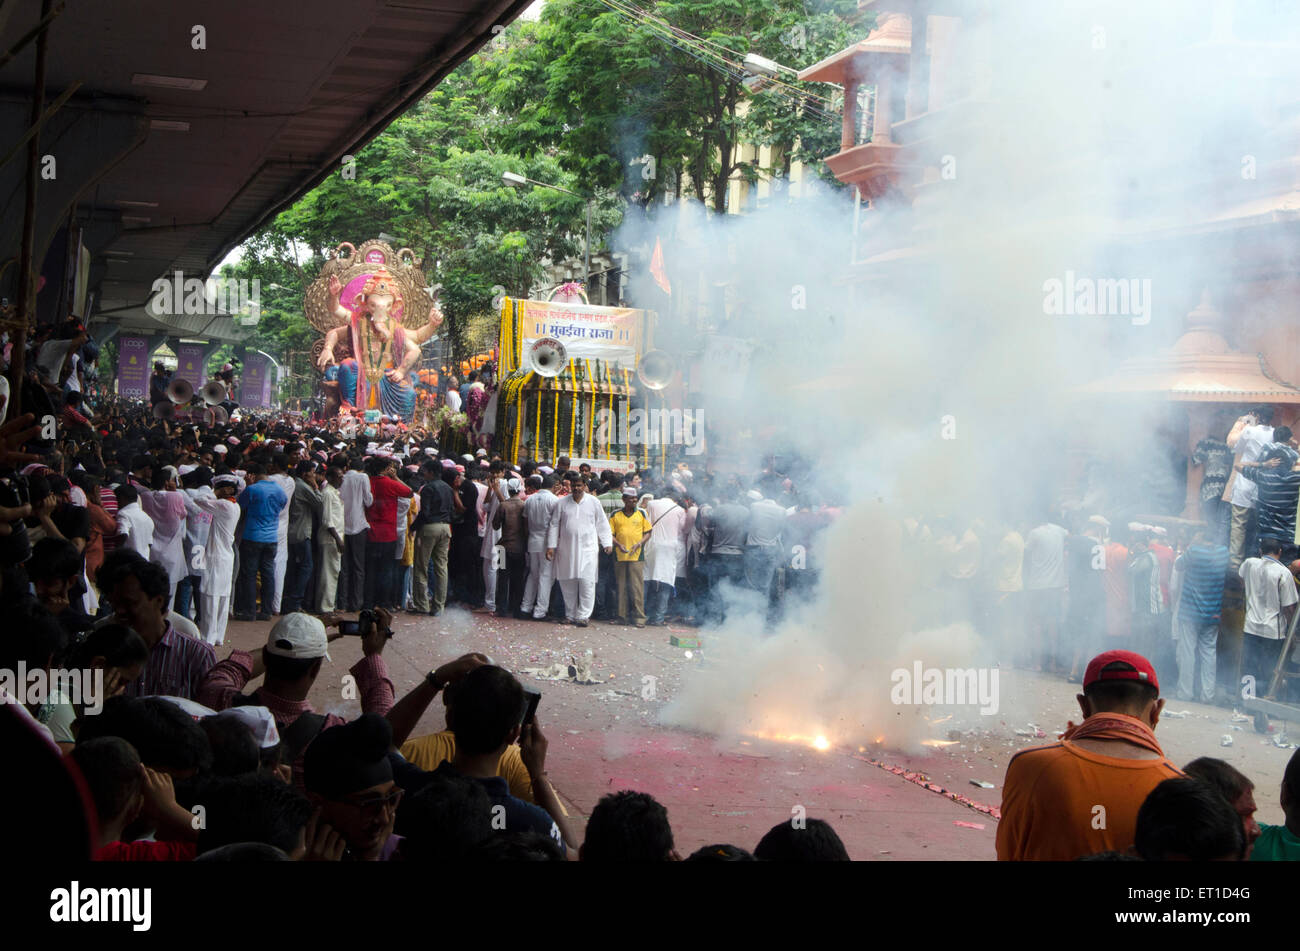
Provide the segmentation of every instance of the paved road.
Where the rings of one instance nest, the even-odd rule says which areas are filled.
[[[728,842],[752,849],[767,829],[798,814],[826,819],[836,828],[854,859],[987,858],[992,855],[995,821],[855,758],[856,749],[816,749],[755,739],[723,744],[711,737],[658,726],[657,714],[698,659],[668,645],[668,629],[634,629],[596,623],[584,630],[554,624],[508,620],[452,609],[438,619],[401,614],[385,654],[399,697],[432,666],[470,650],[480,650],[508,668],[540,667],[591,651],[592,670],[606,685],[524,681],[544,691],[539,716],[550,742],[548,771],[573,814],[585,817],[602,795],[623,788],[651,793],[667,807],[682,855],[708,843]],[[348,638],[331,645],[332,658],[310,695],[315,708],[354,716],[359,704],[342,699],[342,677],[360,655],[359,641]],[[222,658],[231,646],[249,649],[263,644],[270,623],[231,623]],[[437,704],[426,713],[418,733],[444,728],[443,709]],[[655,701],[641,699],[646,676],[655,677]],[[955,821],[981,824],[984,830],[956,826]]]
[[[1078,714],[1073,698],[1079,687],[1042,674],[1005,670],[1002,710],[992,718],[961,710],[935,730],[935,739],[958,737],[955,745],[939,750],[870,750],[864,757],[856,746],[819,751],[809,746],[751,739],[728,741],[659,725],[659,713],[703,658],[669,645],[670,628],[633,629],[593,622],[587,629],[511,620],[452,609],[439,618],[401,614],[385,654],[399,697],[433,666],[474,649],[517,672],[575,658],[589,660],[597,685],[538,681],[521,672],[521,679],[544,692],[539,717],[550,742],[548,771],[571,812],[585,818],[602,795],[625,788],[654,794],[667,808],[682,855],[709,843],[726,842],[752,849],[768,828],[799,814],[831,821],[855,860],[992,859],[997,820],[863,760],[867,757],[922,774],[936,785],[992,807],[998,806],[1006,762],[1018,749],[1046,742]],[[1290,751],[1274,748],[1249,728],[1233,730],[1230,711],[1178,703],[1190,716],[1161,723],[1158,733],[1176,763],[1201,755],[1223,755],[1257,781],[1261,821],[1281,821],[1275,792]],[[342,698],[342,677],[360,655],[359,640],[348,638],[331,645],[332,658],[310,695],[315,708],[355,716],[359,704]],[[260,647],[270,623],[231,623],[226,646]],[[445,716],[439,703],[425,714],[417,733],[442,730]],[[1049,734],[1047,740],[1016,735],[1033,722]],[[1231,749],[1220,748],[1220,736],[1231,731],[1236,741]],[[994,788],[977,788],[970,781],[993,782]],[[653,700],[642,696],[653,683]]]

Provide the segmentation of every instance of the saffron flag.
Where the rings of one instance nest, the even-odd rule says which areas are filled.
[[[650,272],[657,285],[667,294],[671,295],[671,286],[665,270],[663,252],[660,239],[656,237],[656,243],[650,266]]]

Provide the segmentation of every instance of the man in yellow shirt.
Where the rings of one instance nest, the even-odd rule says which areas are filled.
[[[637,508],[637,489],[627,486],[622,492],[623,509],[609,518],[615,551],[615,578],[617,587],[618,623],[626,625],[629,621],[628,606],[629,594],[633,613],[630,618],[638,629],[647,626],[644,610],[644,543],[650,536],[653,527],[645,514]]]
[[[400,747],[400,753],[404,759],[423,770],[430,772],[435,770],[444,762],[453,761],[456,752],[455,735],[450,729],[440,732],[410,739]],[[507,780],[511,795],[528,802],[535,803],[530,776],[522,761],[518,744],[512,744],[507,747],[498,764],[497,775]]]

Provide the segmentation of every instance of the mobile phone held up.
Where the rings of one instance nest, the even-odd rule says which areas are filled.
[[[357,621],[340,621],[339,630],[342,635],[367,636],[373,628],[376,620],[375,615],[372,611],[362,610],[359,615]]]
[[[541,693],[535,690],[525,689],[525,704],[524,713],[521,725],[526,727],[532,724],[535,720],[535,714],[541,699]]]

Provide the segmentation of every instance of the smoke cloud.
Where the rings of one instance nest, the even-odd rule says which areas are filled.
[[[1181,335],[1185,318],[1207,288],[1233,339],[1242,311],[1278,314],[1292,289],[1279,283],[1242,285],[1259,277],[1244,249],[1284,262],[1294,252],[1279,226],[1245,241],[1236,219],[1269,214],[1270,201],[1294,188],[1296,54],[1300,9],[1287,4],[1229,3],[1237,15],[1229,23],[1211,3],[1012,3],[990,3],[982,22],[937,30],[931,113],[894,136],[907,143],[899,195],[863,212],[855,241],[850,197],[825,189],[742,216],[708,216],[697,206],[627,222],[615,245],[648,248],[662,235],[675,293],[694,293],[720,333],[759,339],[742,400],[702,401],[711,428],[725,437],[709,446],[714,458],[751,480],[775,451],[807,458],[792,479],[844,511],[822,538],[817,595],[772,626],[756,592],[730,590],[727,625],[705,634],[708,658],[664,715],[667,723],[724,734],[773,733],[909,748],[934,733],[933,710],[891,702],[891,673],[898,668],[990,666],[1010,659],[996,631],[977,633],[969,623],[935,624],[930,602],[944,591],[943,567],[919,556],[906,537],[908,517],[1014,525],[1024,533],[1062,502],[1103,512],[1120,525],[1135,513],[1181,511],[1187,425],[1185,410],[1158,397],[1106,399],[1080,397],[1072,387],[1108,375],[1126,358],[1157,353]],[[668,313],[657,344],[669,350],[700,347],[686,328],[700,315]],[[1294,366],[1297,353],[1279,352],[1272,363]]]

